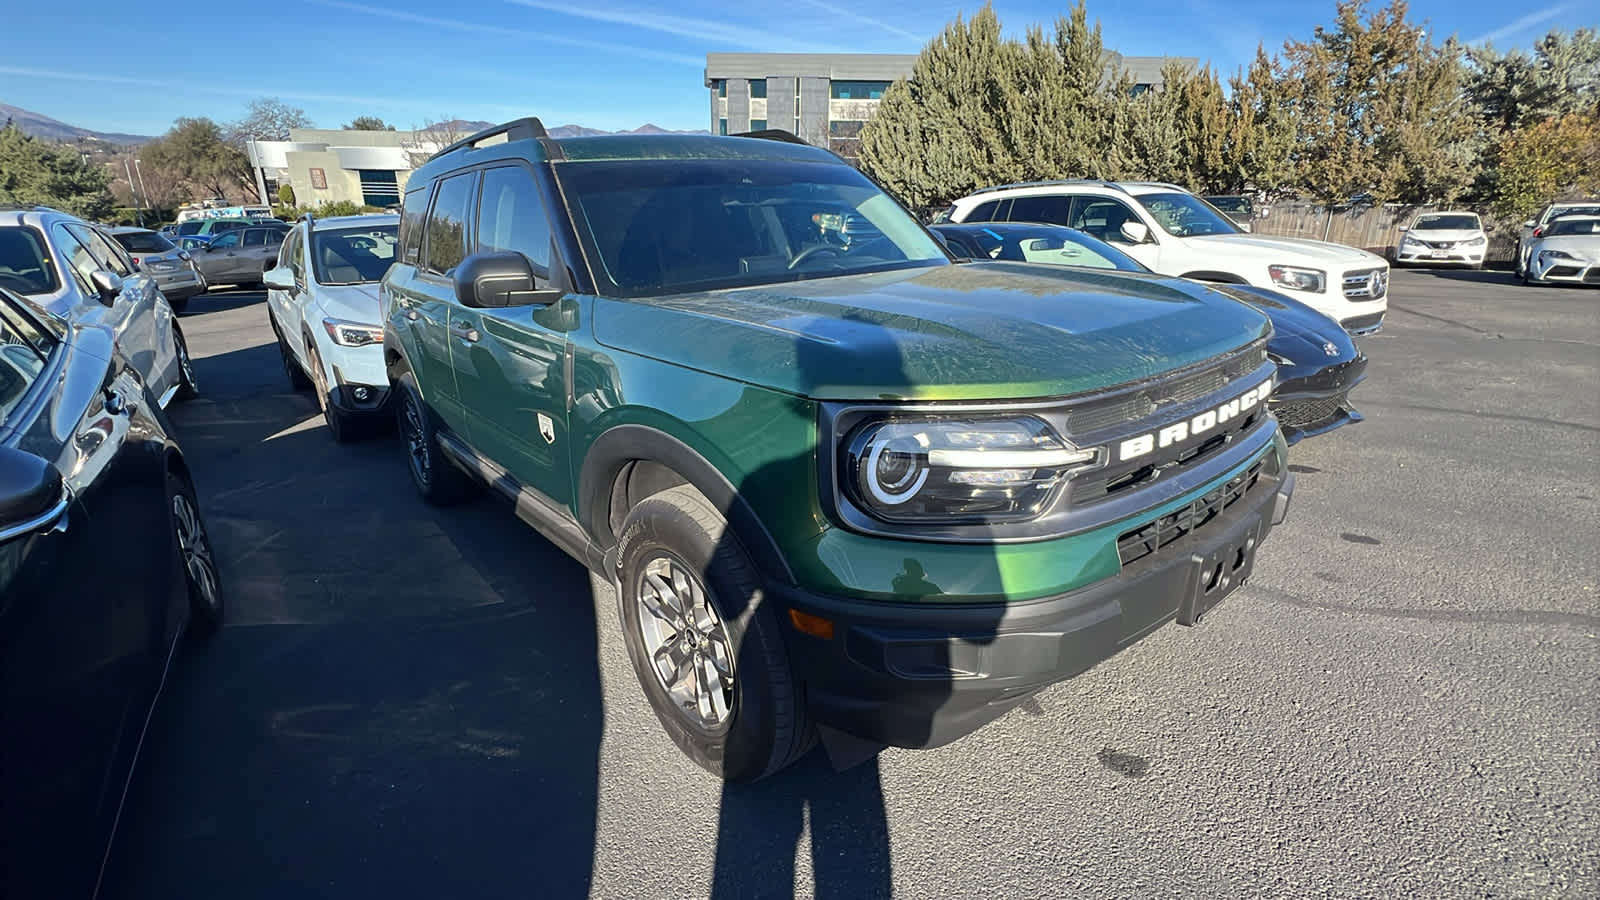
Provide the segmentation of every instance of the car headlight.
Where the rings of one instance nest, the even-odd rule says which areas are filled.
[[[1471,247],[1484,246],[1487,242],[1487,237],[1481,235],[1469,239],[1463,242],[1463,245]]]
[[[1423,241],[1408,234],[1402,238],[1402,245],[1411,245],[1420,247],[1423,246]]]
[[[1569,260],[1573,261],[1577,260],[1577,257],[1567,252],[1559,250],[1541,250],[1540,255],[1541,259]]]
[[[871,419],[855,428],[842,445],[840,481],[851,501],[864,512],[884,522],[910,524],[986,523],[1024,521],[1039,516],[1073,470],[1102,460],[1102,448],[1079,448],[1057,435],[1046,422],[1030,415],[1010,418],[908,418],[896,416]]]
[[[383,342],[383,332],[381,327],[331,318],[323,318],[323,324],[325,329],[336,344],[347,347],[359,347]]]
[[[1323,292],[1326,282],[1325,271],[1291,266],[1274,265],[1269,267],[1269,275],[1274,284],[1288,289],[1312,292]]]

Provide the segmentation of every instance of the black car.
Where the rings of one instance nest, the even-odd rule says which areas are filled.
[[[0,288],[0,894],[11,899],[92,897],[146,724],[177,642],[186,630],[206,634],[219,626],[223,609],[216,569],[187,465],[155,398],[117,348],[102,307],[88,305],[70,322]]]
[[[1279,381],[1269,401],[1289,444],[1363,419],[1349,403],[1349,392],[1364,378],[1367,359],[1339,323],[1307,305],[1275,291],[1241,284],[1208,284],[1211,288],[1257,308],[1271,319],[1275,331],[1268,345],[1269,355],[1278,365]],[[1006,223],[942,224],[932,226],[956,255],[974,259],[996,259],[1106,269],[1151,274],[1150,270],[1115,247],[1078,231],[1061,226]]]

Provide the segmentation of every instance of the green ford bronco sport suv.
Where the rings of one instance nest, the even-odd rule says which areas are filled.
[[[957,263],[909,213],[850,165],[823,149],[757,137],[637,135],[550,139],[536,119],[518,120],[446,147],[413,174],[406,192],[396,261],[383,281],[384,346],[414,483],[429,503],[450,504],[485,483],[512,499],[518,516],[617,590],[624,639],[643,690],[668,733],[699,765],[728,780],[756,779],[792,763],[820,737],[839,766],[886,746],[932,747],[966,735],[1047,686],[1083,671],[1173,619],[1190,625],[1249,575],[1259,544],[1286,512],[1292,486],[1282,438],[1265,402],[1273,386],[1265,317],[1196,283],[1154,276],[997,262]]]

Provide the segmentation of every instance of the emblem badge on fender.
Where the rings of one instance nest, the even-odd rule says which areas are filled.
[[[1337,356],[1339,352],[1338,347],[1332,342],[1324,342],[1323,349],[1327,356]]]
[[[540,434],[548,444],[553,444],[555,439],[555,432],[553,420],[547,414],[540,412],[537,416]]]

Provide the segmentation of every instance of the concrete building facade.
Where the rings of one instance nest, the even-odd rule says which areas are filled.
[[[289,141],[257,141],[250,145],[252,164],[261,166],[268,181],[292,186],[297,206],[317,207],[336,200],[383,208],[399,203],[413,167],[442,146],[440,138],[426,132],[293,129]]]
[[[815,146],[828,147],[853,162],[858,157],[860,128],[874,116],[884,92],[892,81],[911,76],[916,54],[832,54],[708,53],[704,81],[710,92],[710,129],[715,135],[774,129],[789,131]],[[1173,59],[1191,68],[1199,65],[1196,58],[1127,57],[1107,53],[1107,69],[1124,69],[1133,79],[1135,93],[1163,87],[1161,68]]]

